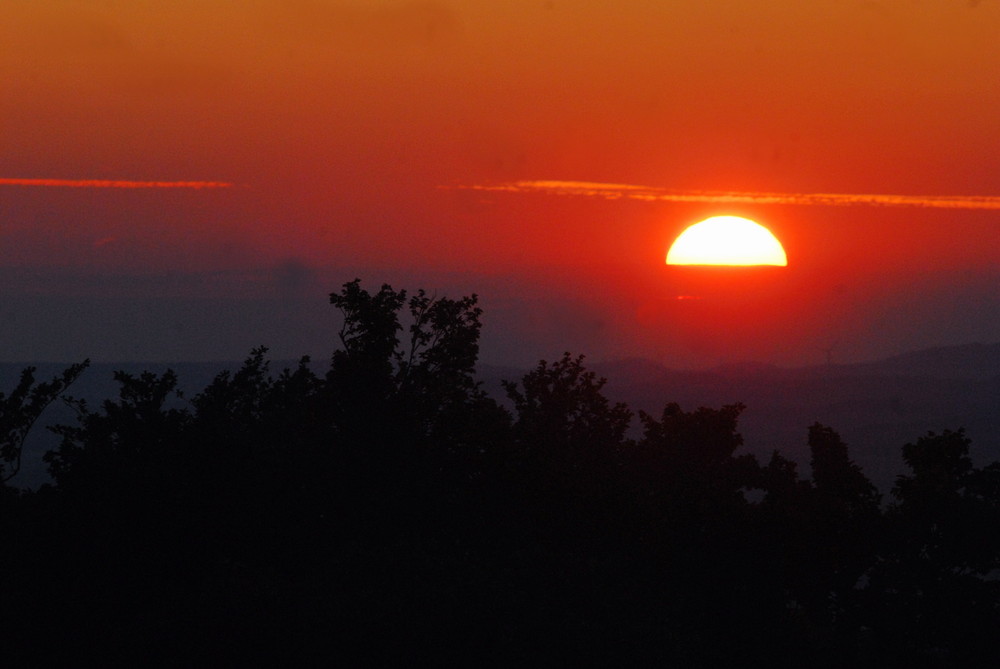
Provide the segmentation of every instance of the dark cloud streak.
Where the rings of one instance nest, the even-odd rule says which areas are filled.
[[[120,180],[89,180],[51,179],[0,178],[0,186],[47,187],[80,188],[108,188],[131,189],[156,188],[187,188],[192,189],[215,188],[226,188],[231,187],[233,183],[213,181],[142,181]]]

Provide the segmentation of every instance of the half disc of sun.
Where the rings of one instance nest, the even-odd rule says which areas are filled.
[[[745,266],[760,265],[787,266],[787,257],[781,244],[767,228],[749,219],[736,216],[715,216],[690,226],[679,235],[670,248],[666,258],[667,265],[716,265]]]

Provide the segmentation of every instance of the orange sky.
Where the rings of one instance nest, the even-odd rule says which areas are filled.
[[[31,294],[109,299],[282,298],[322,299],[352,271],[375,283],[388,280],[480,292],[503,333],[488,334],[499,358],[523,347],[509,341],[534,338],[536,351],[551,358],[564,343],[596,356],[643,355],[672,364],[704,364],[747,356],[782,362],[817,361],[825,341],[842,340],[845,360],[970,339],[1000,340],[996,284],[1000,251],[1000,212],[784,205],[604,201],[598,198],[469,191],[450,187],[532,180],[566,180],[636,184],[658,188],[756,192],[1000,196],[1000,1],[945,1],[533,1],[137,0],[6,0],[0,31],[0,179],[226,182],[233,188],[204,190],[68,190],[0,184],[0,265],[9,304],[30,305]],[[738,288],[722,286],[702,315],[670,303],[683,281],[661,265],[668,244],[687,224],[716,213],[748,215],[767,224],[787,246],[790,268],[767,295],[724,307]],[[25,342],[1,357],[78,355],[101,337],[38,349]],[[31,322],[40,329],[55,324],[59,309],[39,304]],[[710,338],[735,318],[749,320],[740,336]],[[0,334],[11,343],[32,338],[8,324]],[[134,354],[158,357],[157,337]],[[242,356],[243,339],[220,336]],[[167,353],[184,356],[183,338]],[[193,358],[211,354],[190,342]]]

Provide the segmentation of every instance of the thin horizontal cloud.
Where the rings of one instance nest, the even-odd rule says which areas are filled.
[[[539,181],[520,181],[491,185],[460,186],[464,189],[507,192],[536,193],[650,201],[696,203],[727,203],[858,206],[918,207],[956,209],[977,209],[1000,210],[1000,196],[948,196],[926,195],[869,194],[749,192],[721,191],[685,191],[626,184],[568,181],[543,180]]]
[[[46,179],[0,178],[0,185],[14,186],[45,187],[91,188],[147,189],[152,188],[183,188],[194,189],[231,187],[233,184],[227,182],[207,181],[140,181],[118,180],[88,180]]]

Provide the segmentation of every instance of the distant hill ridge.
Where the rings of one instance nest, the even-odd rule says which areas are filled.
[[[976,343],[928,348],[904,353],[868,362],[790,367],[750,361],[724,364],[700,370],[677,370],[645,358],[630,358],[597,363],[592,367],[609,370],[624,370],[637,377],[649,376],[664,373],[680,375],[694,375],[717,374],[721,376],[736,376],[765,375],[791,377],[821,375],[848,376],[924,377],[957,379],[962,378],[988,378],[1000,375],[1000,342],[994,343]]]
[[[963,345],[935,347],[901,354],[874,362],[842,366],[846,372],[866,374],[864,373],[896,374],[906,376],[928,376],[938,378],[987,378],[1000,375],[1000,343],[972,343]]]
[[[596,370],[620,370],[635,378],[657,376],[665,373],[683,376],[713,374],[726,376],[767,374],[793,376],[820,373],[841,376],[902,376],[948,378],[989,378],[1000,374],[1000,342],[994,343],[975,343],[927,348],[866,362],[857,363],[787,367],[751,361],[725,364],[703,369],[677,370],[648,359],[639,357],[596,362],[588,359],[587,366]],[[242,364],[242,359],[237,360],[199,361],[94,362],[81,380],[106,370],[136,373],[147,370],[161,373],[169,368],[177,372],[182,386],[191,386],[183,372],[188,372],[207,383],[221,371],[238,369]],[[40,377],[64,369],[71,362],[0,362],[0,392],[4,392],[26,366],[36,366]],[[486,377],[508,374],[518,376],[529,370],[511,366],[480,364],[480,375]],[[298,365],[298,359],[271,361],[272,373]],[[323,366],[326,359],[313,359],[314,365]]]

